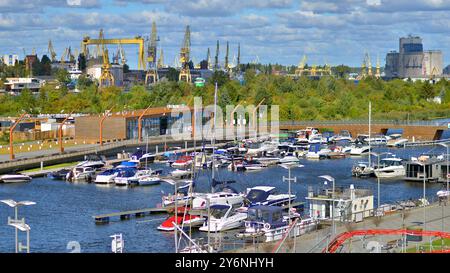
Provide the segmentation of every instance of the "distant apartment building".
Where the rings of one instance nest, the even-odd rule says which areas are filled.
[[[19,93],[25,89],[27,89],[31,91],[32,92],[39,92],[40,88],[44,85],[44,81],[36,78],[7,78],[5,84],[4,82],[5,90],[6,92],[17,93]]]
[[[410,36],[406,37],[399,38],[399,51],[392,51],[386,54],[385,74],[387,78],[410,78],[415,79],[435,77],[440,77],[443,73],[443,58],[442,51],[438,50],[424,50],[422,40],[420,37],[414,36]]]
[[[5,54],[2,59],[2,61],[5,65],[10,66],[14,66],[19,60],[19,59],[18,55],[10,54],[11,55]]]

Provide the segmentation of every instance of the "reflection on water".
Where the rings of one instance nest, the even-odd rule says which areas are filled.
[[[143,208],[156,207],[161,201],[161,192],[172,192],[173,187],[165,183],[160,185],[145,187],[116,187],[112,185],[99,185],[83,183],[71,183],[51,180],[47,178],[38,178],[27,184],[0,184],[0,199],[29,200],[36,201],[37,205],[19,208],[19,217],[25,217],[27,222],[31,227],[31,252],[69,252],[68,245],[70,241],[80,242],[81,252],[110,252],[111,234],[123,233],[126,252],[174,252],[173,233],[160,232],[156,229],[165,215],[158,215],[124,221],[117,220],[105,225],[96,225],[92,215]],[[348,158],[337,160],[322,160],[318,161],[300,160],[305,167],[292,169],[292,175],[297,177],[297,183],[292,183],[292,191],[296,194],[299,201],[304,201],[309,186],[323,187],[323,181],[317,176],[327,174],[335,177],[337,186],[349,187],[351,183],[356,186],[373,190],[375,194],[375,205],[377,184],[376,179],[359,179],[351,177],[351,167],[353,163],[368,158]],[[233,179],[238,182],[232,185],[239,191],[243,191],[248,187],[263,185],[275,186],[282,192],[288,192],[288,183],[282,181],[283,175],[287,176],[287,170],[279,167],[271,167],[260,171],[253,172],[231,173],[224,169],[219,171],[217,175],[218,179]],[[420,198],[422,194],[422,183],[405,182],[401,180],[381,180],[381,204],[412,198]],[[13,209],[0,203],[0,252],[14,252],[14,229],[6,225],[7,217],[14,214]],[[401,157],[417,156],[423,152],[444,152],[442,147],[425,147],[418,149],[397,149],[389,150]],[[207,192],[210,188],[210,171],[202,171],[197,182],[197,191]],[[427,184],[427,194],[433,197],[443,185],[437,184]],[[230,241],[234,236],[235,231],[213,235],[223,241]],[[193,237],[206,236],[204,232],[195,232]],[[157,168],[167,169],[166,165],[158,165]],[[375,151],[387,151],[386,147]]]

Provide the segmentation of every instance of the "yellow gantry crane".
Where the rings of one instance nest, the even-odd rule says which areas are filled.
[[[87,56],[88,50],[89,45],[97,45],[96,57],[98,57],[105,52],[99,49],[101,45],[112,44],[124,45],[131,44],[137,44],[139,48],[138,57],[138,68],[145,70],[146,68],[144,49],[144,45],[145,43],[144,39],[140,36],[136,36],[135,38],[126,38],[104,39],[103,29],[100,32],[99,39],[92,39],[87,36],[84,37],[82,43],[81,43],[83,55]]]
[[[296,70],[295,71],[295,75],[299,77],[303,75],[304,70],[307,59],[306,55],[303,55],[303,57],[301,61],[299,63]]]
[[[152,24],[152,30],[149,43],[148,50],[147,63],[148,61],[148,68],[145,79],[145,84],[147,85],[150,83],[155,83],[159,81],[157,62],[157,43],[159,39],[158,40],[157,33],[156,24],[154,21]]]
[[[114,77],[111,72],[111,65],[109,59],[108,49],[106,48],[104,44],[102,44],[102,49],[101,54],[103,58],[103,63],[102,68],[101,75],[99,79],[99,84],[100,88],[104,87],[113,86],[115,81],[114,82]]]
[[[158,60],[157,64],[157,68],[159,69],[164,67],[164,57],[163,50],[161,47]]]
[[[179,81],[183,80],[189,83],[192,82],[192,81],[189,64],[190,60],[190,48],[191,44],[190,35],[190,28],[189,24],[186,28],[186,29],[182,46],[180,52],[180,60],[181,68],[179,76]]]

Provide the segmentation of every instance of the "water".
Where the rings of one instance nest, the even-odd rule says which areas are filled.
[[[174,252],[174,239],[172,234],[158,231],[156,227],[165,219],[166,215],[157,215],[123,221],[118,220],[106,225],[96,225],[92,216],[105,213],[152,207],[161,202],[161,192],[173,192],[173,187],[165,183],[156,186],[127,188],[81,183],[76,184],[44,178],[38,178],[27,184],[0,184],[0,199],[29,200],[35,201],[37,205],[19,208],[19,217],[24,217],[31,228],[31,252],[69,252],[68,243],[72,241],[78,242],[82,252],[110,252],[111,244],[110,234],[122,233],[125,241],[125,252]],[[347,159],[314,161],[300,160],[305,167],[292,169],[292,176],[297,176],[297,183],[292,183],[292,190],[298,197],[298,201],[304,201],[309,186],[322,187],[324,181],[317,176],[328,174],[336,178],[336,186],[348,187],[351,183],[358,187],[373,189],[376,203],[377,179],[359,179],[351,177],[351,167],[355,162],[368,159],[366,158],[345,158]],[[221,179],[234,179],[238,182],[233,186],[242,192],[247,187],[261,185],[274,185],[282,192],[288,192],[288,182],[282,182],[282,175],[288,176],[287,170],[275,166],[256,172],[233,173],[221,169],[217,175]],[[381,204],[412,198],[418,199],[422,196],[423,184],[395,180],[381,181]],[[14,229],[7,225],[7,217],[14,215],[14,209],[0,203],[0,252],[14,252]],[[417,156],[424,152],[444,153],[443,147],[424,147],[413,149],[397,149],[389,150],[401,157]],[[202,171],[197,183],[197,191],[209,191],[210,171]],[[432,198],[443,185],[437,184],[427,184],[427,195]],[[20,234],[22,241],[25,242],[25,234]],[[168,169],[163,164],[155,167]],[[206,234],[196,232],[195,237]],[[384,148],[375,151],[380,152],[388,149]]]

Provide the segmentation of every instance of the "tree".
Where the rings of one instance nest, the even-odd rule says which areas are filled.
[[[65,69],[58,69],[56,73],[56,78],[60,84],[66,87],[67,84],[70,83],[69,74]]]
[[[215,70],[213,74],[208,80],[209,83],[213,84],[217,83],[219,85],[217,86],[222,86],[228,82],[229,80],[228,74],[221,70]]]
[[[168,80],[171,81],[178,81],[179,75],[179,71],[178,71],[174,68],[170,67],[168,70],[167,75]]]

